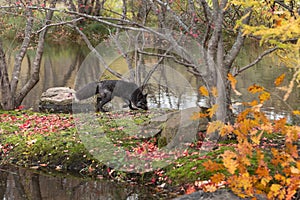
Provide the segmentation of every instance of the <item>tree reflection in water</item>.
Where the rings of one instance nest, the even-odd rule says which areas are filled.
[[[22,200],[26,199],[41,200],[105,200],[109,199],[115,200],[155,199],[152,194],[143,187],[135,186],[127,184],[122,184],[106,180],[85,180],[68,175],[68,177],[60,175],[42,174],[37,171],[14,167],[0,167],[0,199],[7,200]]]

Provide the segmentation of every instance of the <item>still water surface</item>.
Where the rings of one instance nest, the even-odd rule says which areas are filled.
[[[31,108],[38,109],[38,104],[41,94],[49,88],[63,86],[77,89],[83,86],[78,81],[78,75],[84,64],[88,66],[98,65],[98,61],[91,59],[87,62],[86,58],[90,51],[79,45],[63,45],[47,46],[42,63],[40,77],[40,81],[23,101],[23,105],[27,108]],[[283,101],[284,91],[274,87],[274,80],[280,75],[285,73],[286,77],[282,85],[288,85],[292,75],[292,71],[283,66],[279,61],[274,58],[266,58],[254,67],[244,72],[237,77],[237,90],[243,94],[240,96],[233,96],[234,100],[238,102],[252,101],[255,97],[247,91],[248,87],[254,84],[262,86],[272,93],[271,98],[264,106],[263,109],[271,118],[275,119],[283,117],[287,117],[290,122],[293,122],[293,117],[289,113],[293,110],[300,110],[300,87],[295,86],[293,91],[286,102]],[[171,93],[165,93],[163,90],[157,93],[158,89],[156,88],[155,94],[150,95],[150,108],[165,108],[180,109],[194,106],[198,104],[206,103],[204,99],[198,96],[196,82],[196,78],[192,75],[188,73],[184,67],[172,65],[172,68],[194,87],[192,92],[187,93],[179,98]],[[244,48],[241,52],[234,66],[244,66],[254,60],[259,54],[261,50],[254,44],[246,44]],[[126,72],[126,62],[121,58],[110,64],[110,66],[121,73]],[[24,67],[21,73],[21,85],[25,83],[27,75],[30,70],[28,63],[32,62],[32,57],[31,60],[25,60],[23,63]],[[94,80],[98,75],[97,70],[91,70],[83,78],[85,83]],[[178,77],[177,74],[168,73],[168,78],[176,82]],[[12,71],[13,65],[13,58],[10,63],[10,72]]]
[[[30,200],[28,199],[37,200],[125,200],[158,199],[155,194],[151,194],[149,190],[142,186],[126,184],[121,184],[105,180],[89,180],[65,174],[52,173],[48,172],[47,174],[39,172],[35,170],[24,169],[22,168],[10,166],[11,167],[0,167],[0,199],[5,200]]]
[[[72,200],[91,199],[126,199],[130,200],[137,199],[150,199],[155,198],[152,194],[143,187],[123,185],[107,181],[89,181],[71,177],[65,177],[41,174],[33,171],[12,167],[0,171],[0,199],[10,200],[37,199],[53,199],[61,200],[68,199]],[[255,83],[264,87],[272,93],[271,100],[267,102],[263,109],[271,119],[275,119],[287,117],[289,122],[298,124],[300,119],[295,119],[289,114],[291,110],[300,109],[300,89],[296,87],[291,94],[287,102],[283,101],[284,92],[274,87],[274,79],[283,73],[286,73],[286,79],[283,84],[288,84],[288,81],[291,77],[292,73],[275,60],[269,59],[264,59],[260,64],[245,72],[238,77],[237,90],[243,94],[242,96],[234,96],[235,101],[241,102],[246,101],[251,101],[254,97],[247,92],[247,88]],[[57,46],[47,46],[43,59],[40,76],[40,81],[25,99],[22,104],[29,108],[33,108],[37,111],[39,98],[44,91],[51,87],[57,87],[61,86],[75,88],[76,78],[78,72],[88,52],[87,50],[82,47],[74,45],[66,46]],[[191,107],[197,104],[205,104],[205,100],[199,97],[197,93],[191,93],[178,100],[178,98],[167,93],[162,92],[159,94],[152,95],[150,102],[150,108],[181,108]],[[249,44],[242,51],[235,65],[243,66],[256,58],[259,52],[253,44]],[[24,67],[21,73],[21,85],[25,83],[27,75],[30,70],[28,63],[32,62],[29,57],[23,63]],[[177,69],[189,81],[196,91],[196,78],[190,75],[183,69]],[[113,65],[117,68],[123,65],[119,60]],[[11,59],[9,72],[11,73],[13,66],[13,59]],[[236,107],[237,110],[242,108]]]

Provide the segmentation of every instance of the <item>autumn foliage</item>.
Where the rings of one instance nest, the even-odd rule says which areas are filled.
[[[241,197],[253,197],[255,200],[255,194],[262,194],[266,195],[268,199],[292,199],[300,186],[300,165],[299,154],[297,145],[299,145],[300,127],[296,126],[287,125],[287,119],[283,118],[275,120],[271,120],[260,110],[264,103],[270,99],[271,95],[266,89],[261,86],[254,84],[248,88],[248,93],[257,94],[257,100],[244,103],[245,109],[236,116],[236,120],[234,124],[225,124],[219,121],[214,121],[209,124],[207,134],[218,130],[221,136],[235,136],[237,143],[232,150],[226,150],[221,156],[223,162],[219,163],[209,160],[202,165],[209,171],[216,172],[210,179],[211,183],[216,184],[223,182],[236,194]],[[282,81],[284,75],[277,77],[274,83],[277,87]],[[265,138],[279,138],[272,147],[268,142],[272,141]],[[228,78],[231,82],[234,89],[236,82],[233,76],[229,75]],[[200,92],[205,93],[203,87]],[[293,111],[295,115],[300,111]],[[220,173],[221,168],[226,170],[224,171]]]

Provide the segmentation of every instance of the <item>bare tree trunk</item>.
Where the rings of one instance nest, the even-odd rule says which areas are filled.
[[[7,110],[15,109],[14,108],[14,101],[11,92],[11,88],[9,79],[7,71],[7,65],[4,51],[3,49],[2,42],[0,39],[0,86],[2,102],[0,102],[2,109]]]
[[[16,105],[20,105],[24,98],[37,83],[39,80],[39,75],[42,57],[44,49],[45,38],[48,30],[48,28],[45,28],[40,32],[39,37],[36,53],[35,58],[33,64],[33,69],[30,78],[27,82],[21,89],[19,93],[16,97]],[[45,26],[50,23],[50,21],[52,18],[54,11],[52,10],[48,10],[46,16],[45,22]],[[52,0],[50,4],[50,8],[55,8],[56,4],[56,0]]]
[[[25,35],[20,50],[16,56],[15,59],[14,69],[12,74],[11,87],[11,92],[13,97],[14,97],[16,93],[19,80],[19,75],[21,70],[22,62],[24,58],[31,40],[32,31],[33,25],[33,14],[31,9],[27,9],[26,11],[27,15],[27,21],[25,29]]]

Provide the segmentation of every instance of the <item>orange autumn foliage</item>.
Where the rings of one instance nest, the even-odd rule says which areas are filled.
[[[236,120],[234,124],[225,124],[220,121],[213,121],[208,124],[207,134],[217,131],[220,133],[220,136],[235,135],[237,143],[232,149],[226,150],[220,156],[222,162],[209,160],[203,163],[206,170],[213,172],[213,174],[210,178],[212,183],[225,182],[230,189],[236,194],[242,198],[249,197],[255,198],[254,194],[264,194],[268,199],[291,200],[300,187],[300,166],[298,145],[300,136],[300,127],[295,125],[293,126],[287,124],[287,118],[283,118],[275,120],[270,120],[260,109],[267,100],[271,99],[271,94],[265,90],[265,88],[254,84],[247,89],[251,94],[257,94],[258,99],[251,102],[244,103],[245,110],[240,113],[236,116]],[[278,135],[282,144],[275,147],[270,146],[266,149],[263,145],[263,139],[267,136],[273,137],[273,135]],[[282,75],[275,80],[275,84],[278,85],[283,81],[284,75]],[[215,191],[216,187],[209,187],[207,191]],[[210,108],[210,114],[214,113],[215,108]],[[299,111],[293,111],[293,114],[299,114]]]

